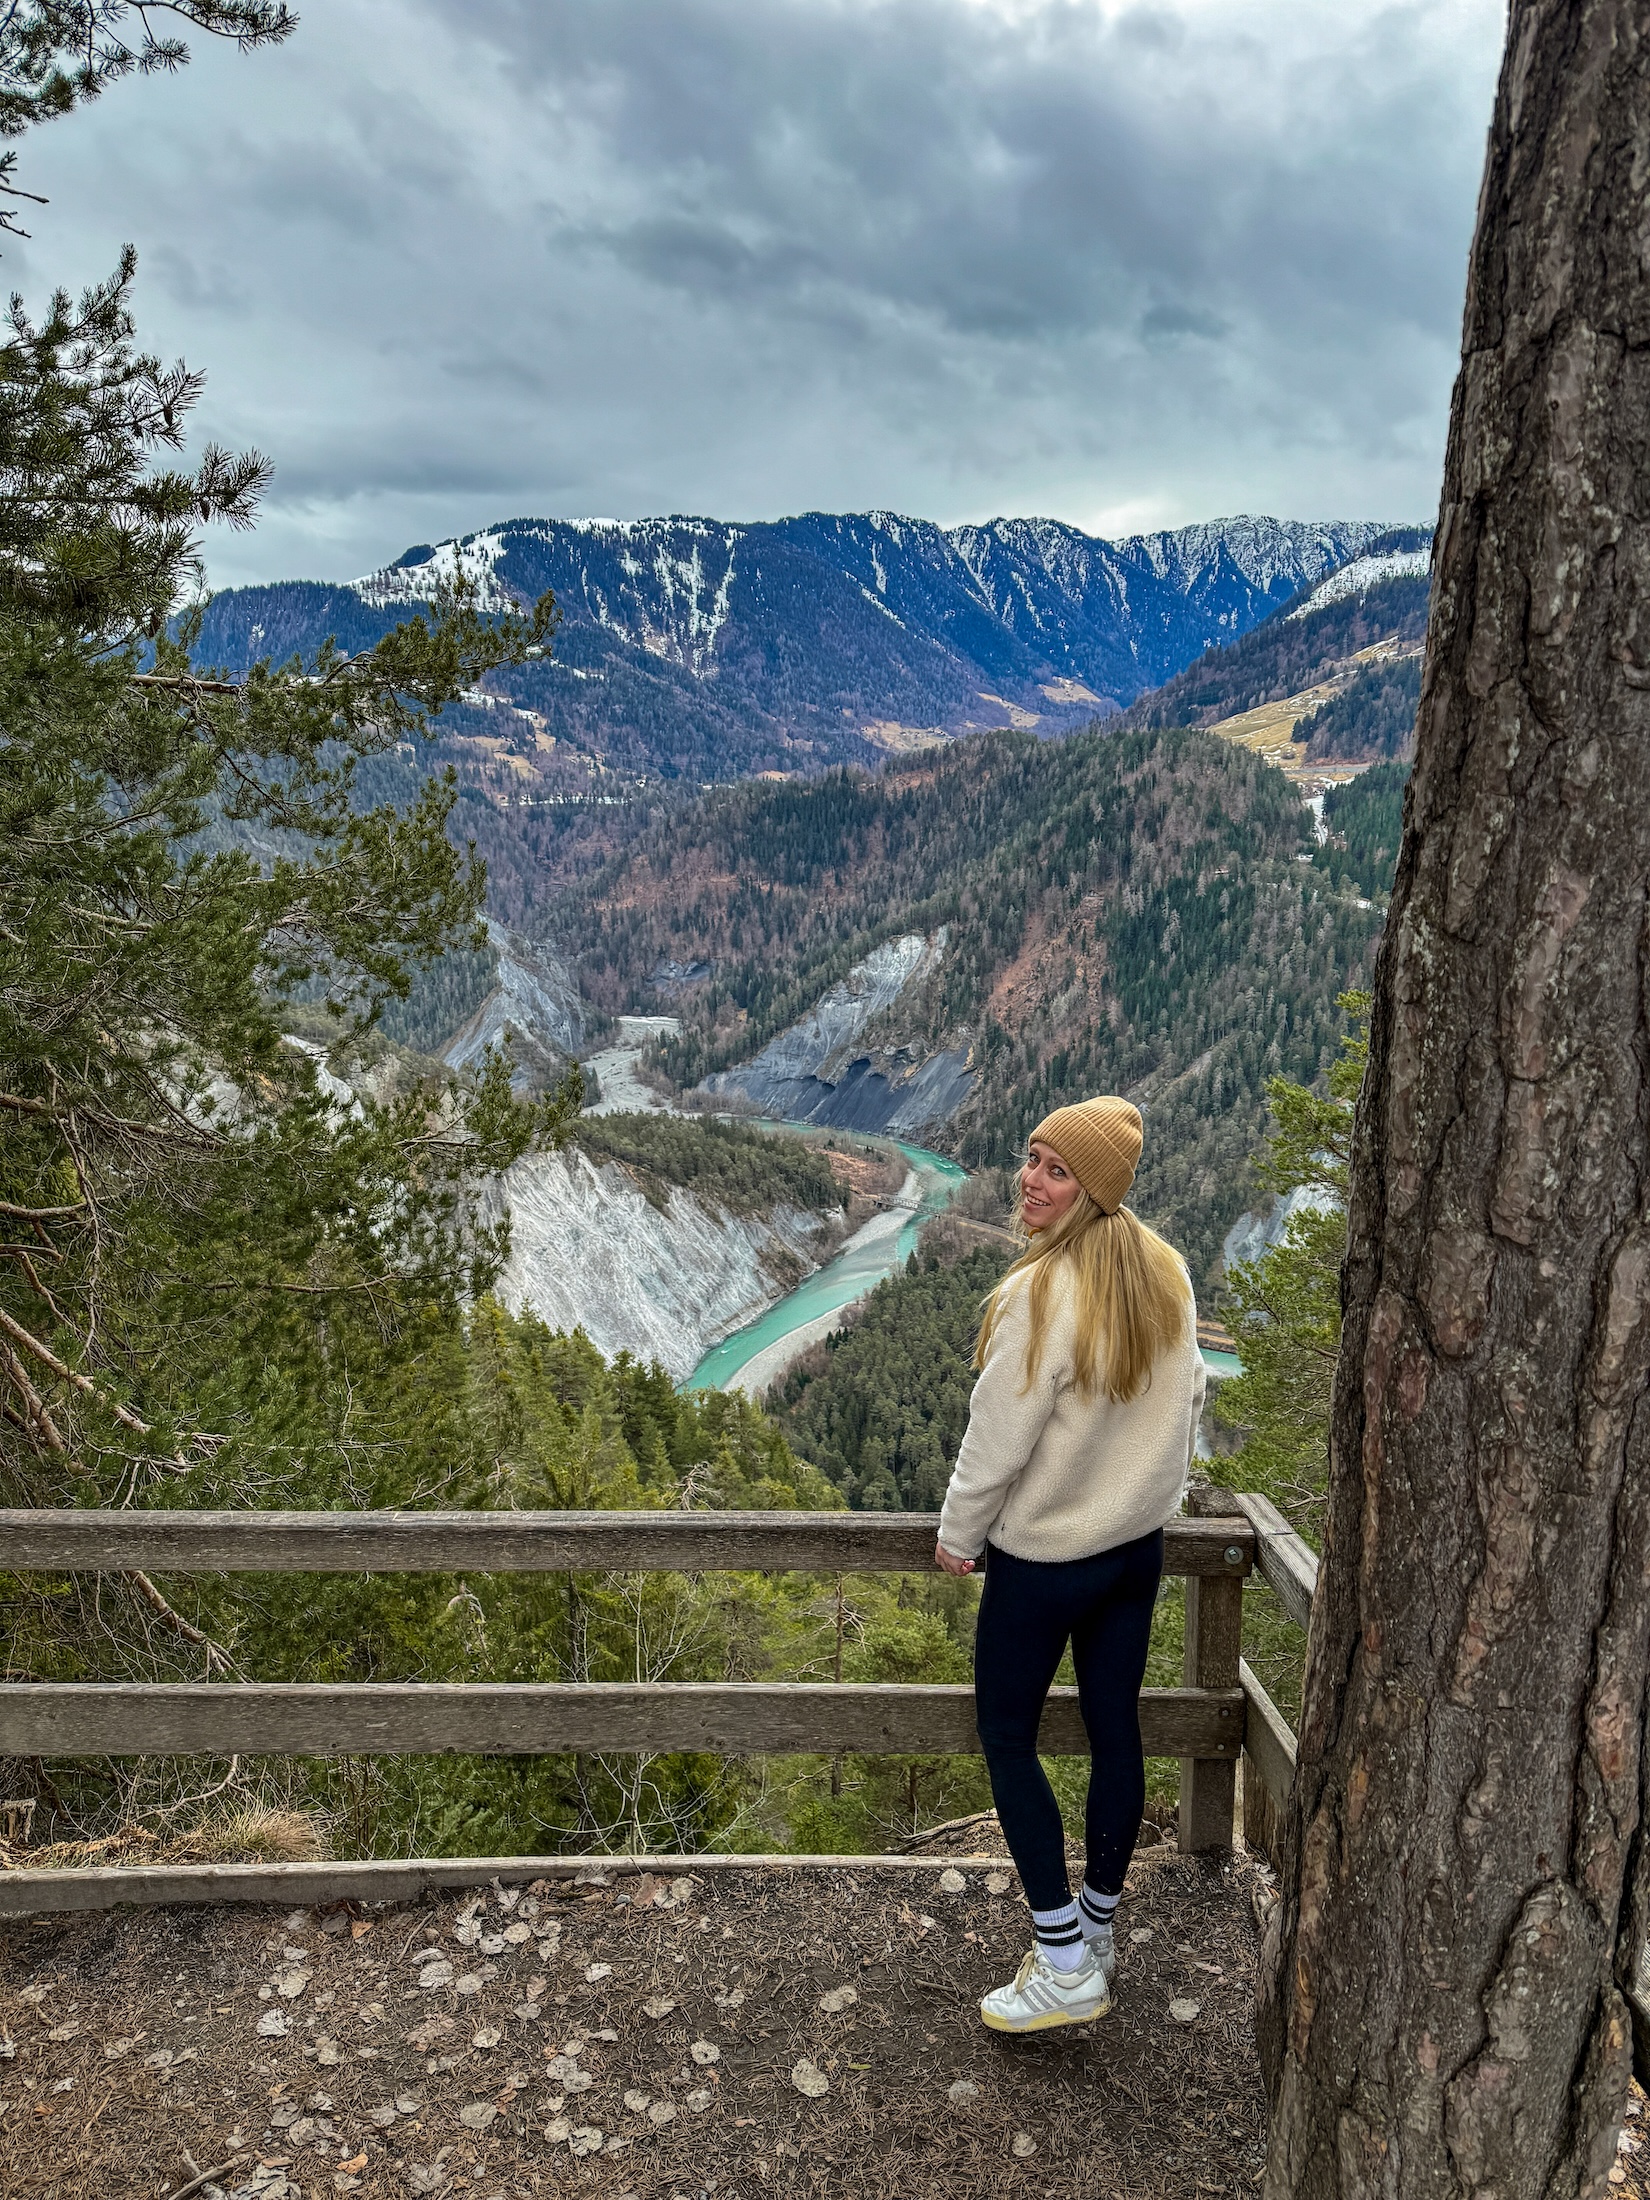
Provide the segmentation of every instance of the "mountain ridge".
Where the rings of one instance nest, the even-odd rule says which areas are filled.
[[[1296,522],[1246,515],[1109,541],[1057,520],[1003,518],[953,527],[876,510],[745,523],[685,514],[635,520],[509,519],[435,545],[419,544],[354,583],[280,582],[223,592],[205,607],[197,658],[232,673],[263,656],[311,655],[330,635],[349,653],[368,646],[462,572],[494,610],[553,590],[564,617],[551,658],[496,674],[443,723],[498,764],[501,788],[525,801],[608,791],[614,777],[699,782],[871,762],[974,732],[1012,727],[1057,735],[1134,702],[1215,644],[1234,639],[1392,531],[1382,521]]]

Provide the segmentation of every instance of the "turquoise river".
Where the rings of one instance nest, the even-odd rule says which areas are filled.
[[[916,1245],[922,1226],[946,1207],[967,1180],[967,1172],[953,1162],[924,1148],[897,1142],[916,1180],[913,1204],[882,1217],[862,1231],[836,1256],[758,1318],[712,1347],[680,1389],[731,1387],[754,1361],[800,1330],[823,1335],[827,1318],[865,1297],[878,1283],[904,1265]],[[1213,1376],[1224,1377],[1240,1373],[1240,1363],[1232,1356],[1205,1350],[1203,1357]],[[764,1390],[777,1371],[773,1367],[761,1372],[757,1387]]]
[[[897,1142],[917,1180],[915,1204],[904,1211],[903,1220],[895,1212],[860,1233],[835,1257],[752,1323],[722,1340],[708,1352],[682,1388],[727,1388],[753,1359],[791,1334],[859,1300],[904,1263],[915,1246],[923,1224],[943,1210],[967,1180],[967,1172],[957,1164],[925,1149]]]

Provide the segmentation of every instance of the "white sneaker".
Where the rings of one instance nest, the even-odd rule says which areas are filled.
[[[1023,2032],[1092,2021],[1109,2013],[1111,2000],[1106,1972],[1092,1949],[1085,1947],[1083,1962],[1072,1972],[1060,1972],[1050,1965],[1040,1947],[1032,1946],[1012,1983],[986,1995],[979,2006],[986,2026],[1007,2032]]]

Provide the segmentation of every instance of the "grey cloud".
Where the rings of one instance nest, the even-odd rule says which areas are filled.
[[[208,370],[202,431],[269,450],[279,469],[264,528],[211,551],[220,578],[362,571],[403,547],[519,511],[764,513],[881,504],[949,520],[1031,510],[1120,529],[1244,509],[1428,517],[1435,495],[1470,222],[1501,21],[1499,0],[1351,1],[1305,10],[1284,0],[1179,0],[1118,11],[1076,0],[331,0],[279,54],[246,58],[205,48],[177,81],[127,87],[30,142],[24,179],[53,200],[7,271],[31,290],[100,273],[128,235],[140,246],[144,341]]]
[[[1210,311],[1169,303],[1157,303],[1148,308],[1141,318],[1140,328],[1142,336],[1149,345],[1171,344],[1187,337],[1214,341],[1228,332],[1229,324]]]

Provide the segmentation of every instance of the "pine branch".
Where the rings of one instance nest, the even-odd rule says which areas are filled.
[[[137,1569],[123,1570],[120,1577],[134,1587],[150,1609],[187,1640],[203,1649],[208,1672],[219,1670],[228,1672],[237,1670],[233,1660],[222,1647],[178,1613],[158,1589],[147,1574]]]
[[[82,1373],[70,1367],[4,1309],[0,1307],[0,1330],[10,1337],[15,1345],[29,1354],[56,1376],[111,1413],[117,1421],[137,1434],[148,1436],[154,1433],[152,1426],[119,1402],[111,1398]]]
[[[62,1458],[69,1458],[69,1447],[58,1428],[43,1398],[30,1381],[23,1363],[9,1347],[0,1348],[0,1360],[23,1401],[28,1421],[51,1453]]]

